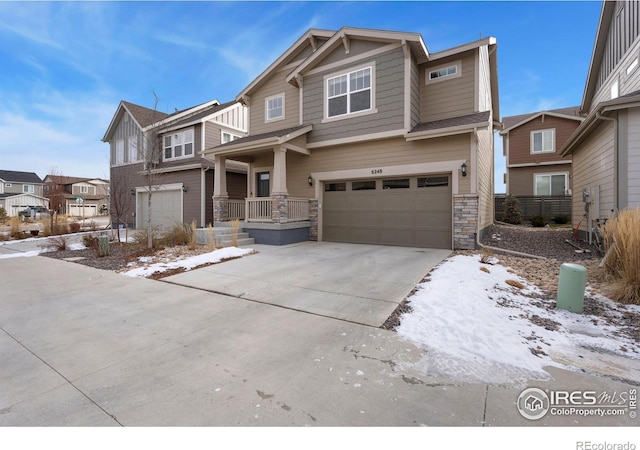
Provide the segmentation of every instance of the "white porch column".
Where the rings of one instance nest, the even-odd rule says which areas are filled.
[[[218,198],[223,197],[228,197],[226,177],[226,157],[217,155],[215,157],[214,191],[213,196]]]
[[[286,148],[280,146],[275,148],[274,149],[274,157],[273,180],[271,192],[271,195],[287,195],[286,170]]]

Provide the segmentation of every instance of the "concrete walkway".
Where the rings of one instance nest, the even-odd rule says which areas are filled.
[[[347,321],[379,327],[433,267],[449,256],[451,252],[446,250],[322,242],[305,242],[281,247],[260,245],[250,246],[258,251],[256,255],[165,278],[164,281],[283,307]]]

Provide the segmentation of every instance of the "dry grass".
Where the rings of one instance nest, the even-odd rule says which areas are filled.
[[[508,279],[504,282],[507,284],[518,289],[524,289],[525,286],[520,282],[516,280]]]
[[[481,257],[480,262],[484,264],[493,264],[493,260],[494,254],[492,250],[488,248],[484,247],[480,248],[480,253]]]
[[[208,240],[207,246],[209,251],[213,251],[216,250],[216,246],[214,229],[211,223],[209,223],[207,227],[207,242]]]
[[[613,276],[609,294],[611,298],[622,303],[640,305],[640,207],[632,210],[625,209],[615,217],[609,220],[603,228],[603,235],[606,252],[604,260],[605,269],[608,275]]]
[[[196,248],[196,233],[197,225],[195,220],[193,220],[190,225],[190,233],[188,242],[188,246],[190,250],[195,250]]]
[[[19,238],[21,234],[20,220],[18,216],[12,216],[10,221],[11,231],[10,230],[10,235],[15,238]]]
[[[231,246],[236,247],[238,246],[238,235],[239,231],[240,223],[239,219],[236,219],[232,221],[232,231],[231,242]]]

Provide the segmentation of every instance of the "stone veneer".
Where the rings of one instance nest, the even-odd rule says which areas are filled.
[[[309,199],[309,220],[310,224],[309,233],[309,240],[314,241],[318,241],[318,211],[319,201],[316,199]]]
[[[271,196],[272,198],[272,223],[282,223],[287,221],[288,217],[288,207],[287,200],[288,196],[285,194],[275,194]]]
[[[217,197],[213,196],[213,207],[214,221],[222,222],[223,221],[229,221],[229,197]]]
[[[478,196],[475,194],[459,194],[453,196],[453,214],[454,250],[463,250],[476,249],[476,238],[478,223]]]

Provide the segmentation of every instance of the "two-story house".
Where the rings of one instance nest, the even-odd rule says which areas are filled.
[[[43,196],[43,182],[38,175],[32,172],[11,171],[7,170],[0,170],[0,207],[4,208],[9,216],[17,216],[21,210],[31,206],[39,206],[48,208],[49,204],[47,199]]]
[[[560,150],[570,136],[583,120],[577,106],[566,108],[542,111],[526,114],[504,117],[502,121],[504,129],[499,132],[503,140],[503,153],[506,158],[506,167],[507,171],[505,175],[506,193],[515,196],[562,196],[571,194],[571,155],[561,156]]]
[[[44,194],[49,200],[50,208],[60,214],[69,215],[79,217],[93,217],[102,214],[106,214],[108,210],[109,196],[109,181],[97,178],[85,178],[55,175],[47,175],[44,180]]]
[[[249,193],[246,203],[246,229],[257,242],[281,244],[309,239],[313,240],[446,248],[475,248],[477,236],[493,222],[493,131],[499,120],[496,40],[490,37],[439,52],[429,52],[420,34],[344,27],[338,31],[310,29],[235,98],[249,107],[249,135],[234,141],[205,149],[204,154],[214,159],[218,168],[236,160],[248,163]],[[214,186],[214,213],[217,221],[229,218],[229,187],[220,176]]]
[[[562,155],[572,155],[573,164],[573,224],[582,234],[591,236],[592,229],[617,211],[640,206],[640,3],[625,1],[604,1],[602,7],[580,111],[587,116],[561,149]]]
[[[142,228],[146,227],[150,216],[152,226],[161,230],[166,230],[177,224],[187,224],[193,221],[202,228],[213,221],[212,199],[215,164],[201,153],[205,148],[233,140],[246,134],[247,108],[238,102],[220,104],[216,99],[172,114],[168,114],[124,101],[121,102],[102,140],[110,144],[111,158],[110,180],[111,184],[110,207],[112,222]],[[229,182],[229,191],[232,198],[245,198],[247,190],[246,167],[242,162],[227,166],[225,177]]]

